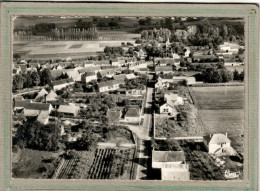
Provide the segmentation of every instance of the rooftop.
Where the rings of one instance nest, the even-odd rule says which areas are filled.
[[[152,151],[152,162],[180,162],[185,161],[185,156],[183,151]]]

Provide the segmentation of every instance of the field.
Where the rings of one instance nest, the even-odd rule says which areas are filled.
[[[47,57],[45,58],[52,57],[60,57],[71,56],[69,57],[78,56],[84,56],[93,55],[93,56],[97,54],[97,52],[103,52],[105,46],[121,46],[121,42],[125,42],[125,43],[129,42],[134,43],[134,41],[79,41],[65,41],[16,41],[13,45],[14,53],[23,54],[21,55],[28,58],[43,57]]]
[[[244,86],[220,86],[216,87],[193,87],[189,88],[195,105],[201,110],[209,110],[236,109],[243,109],[244,107]]]
[[[214,87],[195,87],[189,88],[192,97],[195,105],[199,108],[199,118],[204,127],[204,131],[208,134],[217,133],[226,133],[234,135],[238,135],[243,134],[244,130],[244,86],[218,86]]]
[[[221,133],[226,134],[224,133],[233,134],[243,134],[244,128],[244,110],[242,109],[223,109],[221,110],[201,110],[199,111],[202,122],[205,129],[208,134],[219,133]]]

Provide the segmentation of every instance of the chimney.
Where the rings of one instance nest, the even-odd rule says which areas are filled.
[[[227,136],[227,131],[226,133],[226,138]]]
[[[210,134],[210,139],[212,136],[212,134]]]

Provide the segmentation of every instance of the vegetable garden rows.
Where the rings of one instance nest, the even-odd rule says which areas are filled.
[[[84,172],[84,178],[89,179],[131,179],[131,174],[136,172],[132,172],[133,164],[134,150],[132,149],[106,149],[95,149],[95,157],[89,169]],[[72,177],[76,169],[78,164],[82,160],[79,158],[74,158],[70,159],[65,159],[59,168],[55,174],[55,178],[60,179],[68,179]]]

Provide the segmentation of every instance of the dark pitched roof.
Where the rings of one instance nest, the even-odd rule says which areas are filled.
[[[25,105],[31,101],[30,99],[26,99],[24,100],[18,100],[14,102],[14,106],[17,107],[25,107]]]
[[[25,105],[25,109],[36,110],[49,110],[49,108],[51,105],[52,104],[40,103],[28,103]]]
[[[185,156],[183,151],[152,151],[152,161],[155,162],[172,162],[185,161]]]

